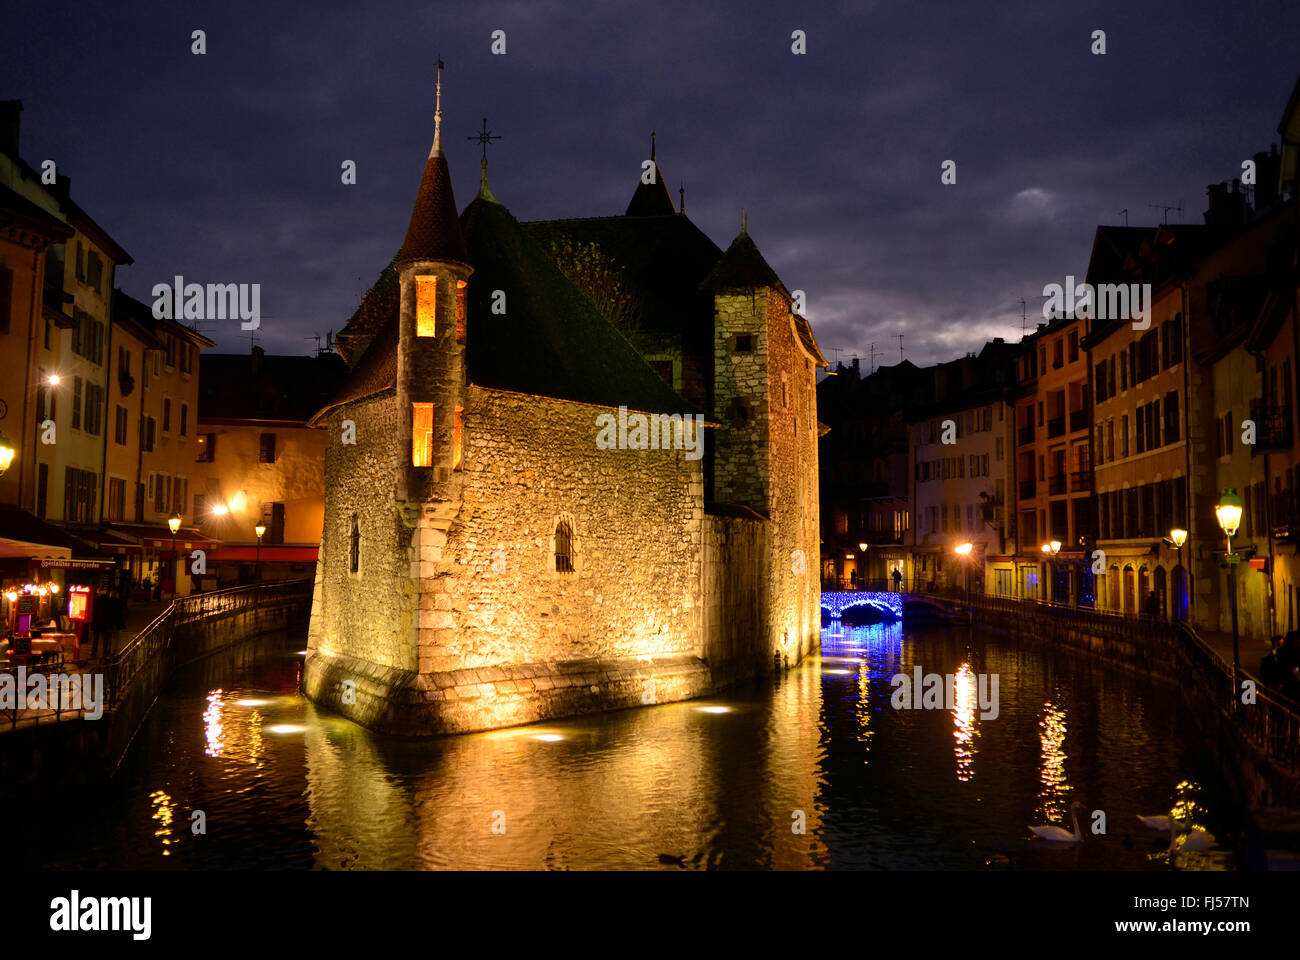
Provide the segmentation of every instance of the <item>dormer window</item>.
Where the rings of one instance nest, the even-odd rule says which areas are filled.
[[[436,305],[436,277],[428,276],[417,276],[416,281],[416,317],[417,329],[416,333],[418,337],[436,337],[435,309]]]

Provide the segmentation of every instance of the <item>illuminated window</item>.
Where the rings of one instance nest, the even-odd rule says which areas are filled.
[[[454,422],[453,449],[453,460],[452,465],[455,470],[461,469],[462,461],[462,441],[463,407],[455,407]]]
[[[465,338],[466,320],[466,281],[457,281],[456,320],[456,336],[457,340],[463,342]]]
[[[436,335],[435,311],[436,301],[436,277],[420,276],[416,278],[416,297],[417,337],[432,337]]]
[[[555,532],[555,568],[557,572],[574,572],[574,567],[572,557],[572,531],[568,522],[562,520],[557,524]]]
[[[412,465],[418,467],[427,467],[432,465],[433,455],[433,403],[412,403],[413,426],[412,431],[413,437]]]

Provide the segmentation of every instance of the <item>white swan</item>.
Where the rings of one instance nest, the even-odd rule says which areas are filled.
[[[1085,807],[1081,802],[1075,801],[1070,806],[1071,817],[1073,832],[1067,832],[1064,828],[1053,825],[1046,825],[1030,826],[1029,830],[1039,839],[1052,842],[1063,843],[1081,843],[1082,837],[1078,822],[1077,811]]]
[[[1213,836],[1207,831],[1199,827],[1192,827],[1183,841],[1181,847],[1176,846],[1177,830],[1175,824],[1171,823],[1169,827],[1170,837],[1170,844],[1168,850],[1169,857],[1172,863],[1176,850],[1189,851],[1203,851],[1211,848],[1215,842]]]
[[[1167,815],[1156,815],[1150,816],[1136,815],[1144,827],[1161,832],[1168,831],[1173,824],[1180,830],[1185,829],[1188,823],[1187,819],[1177,820]]]

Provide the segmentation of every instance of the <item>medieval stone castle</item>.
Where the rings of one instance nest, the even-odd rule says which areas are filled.
[[[403,245],[338,338],[351,376],[313,422],[328,429],[325,518],[302,686],[311,698],[380,732],[420,735],[481,730],[585,712],[699,697],[737,680],[790,666],[817,646],[819,631],[816,369],[827,365],[806,322],[744,228],[724,253],[673,204],[657,164],[638,186],[624,216],[521,223],[491,194],[485,168],[477,197],[458,215],[442,149],[440,98],[433,141]],[[655,414],[660,443],[648,444],[636,429]],[[702,420],[703,450],[689,446]]]

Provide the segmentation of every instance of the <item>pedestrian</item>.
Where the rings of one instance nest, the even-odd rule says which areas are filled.
[[[110,656],[115,653],[120,641],[120,634],[126,627],[126,597],[124,592],[120,590],[113,590],[112,619],[112,642],[109,652]]]
[[[901,592],[902,575],[900,570],[896,567],[895,567],[891,575],[893,582],[895,592]]]
[[[1283,637],[1279,635],[1267,639],[1268,653],[1261,659],[1259,671],[1259,678],[1262,684],[1268,688],[1280,687],[1282,680],[1282,672],[1279,658],[1281,651]]]
[[[1280,686],[1282,694],[1300,703],[1300,632],[1291,631],[1286,636],[1283,642],[1279,663]]]
[[[92,645],[92,658],[96,659],[100,657],[101,646],[107,647],[107,635],[111,628],[112,618],[108,593],[101,594],[97,593],[94,598],[91,622],[93,640]]]

